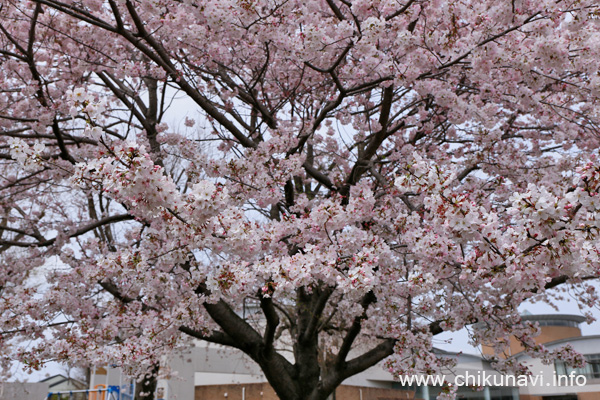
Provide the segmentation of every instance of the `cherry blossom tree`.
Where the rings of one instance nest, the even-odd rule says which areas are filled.
[[[119,364],[133,374],[155,372],[164,356],[185,349],[195,339],[237,348],[257,363],[280,398],[288,400],[326,399],[342,381],[382,361],[395,374],[432,373],[448,363],[432,352],[432,337],[479,323],[483,328],[470,331],[473,344],[492,343],[500,356],[511,334],[521,340],[529,353],[550,361],[557,357],[576,364],[583,359],[568,349],[551,352],[534,342],[538,327],[520,319],[517,307],[526,300],[549,301],[561,287],[575,296],[586,312],[600,303],[591,281],[600,275],[598,234],[600,202],[599,124],[600,10],[595,0],[398,0],[0,0],[0,339],[4,363],[16,358],[34,369],[51,359],[88,364]],[[262,316],[255,323],[238,312],[247,300],[258,303]],[[524,367],[498,357],[496,366],[523,372]]]

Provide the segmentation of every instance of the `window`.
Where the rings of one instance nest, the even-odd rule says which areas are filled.
[[[600,379],[600,354],[592,354],[588,355],[584,355],[587,362],[586,366],[582,368],[572,368],[568,366],[562,361],[555,361],[555,368],[557,376],[567,376],[574,372],[576,376],[577,375],[582,375],[589,379]]]

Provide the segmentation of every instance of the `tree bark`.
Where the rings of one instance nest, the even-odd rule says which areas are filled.
[[[159,367],[158,365],[155,365],[150,372],[144,375],[141,381],[136,382],[134,400],[155,400],[155,396],[157,385],[157,378]]]

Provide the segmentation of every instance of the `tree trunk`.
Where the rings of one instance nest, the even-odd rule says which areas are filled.
[[[136,383],[134,400],[155,400],[155,394],[157,386],[157,377],[159,368],[156,364],[151,371],[144,375],[142,380]]]

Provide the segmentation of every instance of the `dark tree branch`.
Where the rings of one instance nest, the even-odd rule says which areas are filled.
[[[266,319],[266,324],[263,342],[264,346],[263,352],[267,354],[274,351],[273,345],[275,337],[275,334],[280,323],[280,319],[274,306],[273,301],[271,297],[261,297],[260,301],[260,305]]]
[[[212,343],[238,348],[237,342],[233,340],[230,336],[220,331],[212,331],[207,334],[202,331],[195,330],[186,326],[181,326],[177,329],[183,333],[192,337]]]
[[[373,135],[367,147],[360,155],[348,177],[344,186],[339,193],[344,197],[344,203],[347,204],[349,199],[350,188],[358,182],[361,177],[369,168],[369,163],[385,139],[389,136],[388,131],[388,125],[392,102],[393,102],[394,90],[393,86],[388,86],[383,91],[383,97],[381,107],[379,122],[381,129]]]
[[[415,0],[409,0],[404,6],[395,12],[385,18],[386,21],[389,21],[398,16],[402,14],[413,4]]]
[[[334,0],[326,0],[330,8],[339,20],[342,21],[346,19],[344,16],[341,12],[339,8],[335,3]]]
[[[360,304],[363,309],[363,313],[360,315],[355,317],[353,322],[346,334],[344,338],[336,359],[335,364],[339,366],[343,365],[349,353],[356,338],[360,332],[362,321],[367,317],[366,313],[369,306],[376,301],[376,297],[372,291],[370,291],[364,295],[360,303]]]
[[[386,339],[375,347],[359,356],[345,363],[339,374],[341,380],[340,382],[347,378],[363,371],[374,365],[380,361],[393,354],[396,341],[392,339]]]
[[[325,287],[315,293],[317,295],[313,295],[312,302],[312,314],[310,319],[304,330],[302,340],[306,340],[310,337],[318,335],[318,330],[319,322],[323,313],[323,311],[330,297],[333,292],[333,288]]]
[[[130,220],[134,220],[134,217],[128,214],[119,215],[107,217],[84,226],[80,228],[74,232],[68,235],[69,238],[73,238],[84,234],[97,228],[108,224]],[[0,245],[9,245],[17,247],[45,247],[53,245],[57,238],[53,238],[47,240],[29,243],[28,242],[24,242],[1,240]]]

